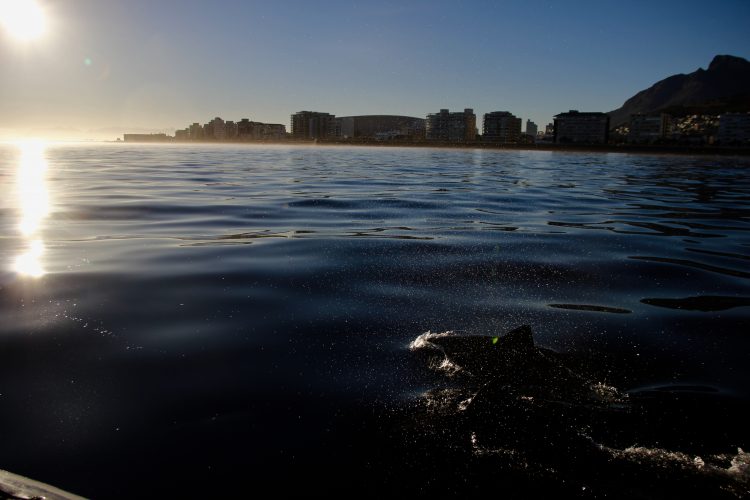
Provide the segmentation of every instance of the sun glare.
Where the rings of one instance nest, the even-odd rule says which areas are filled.
[[[43,10],[36,0],[0,0],[0,23],[6,32],[16,40],[25,41],[30,41],[39,38],[44,34],[46,26],[45,15]]]
[[[15,271],[21,275],[32,277],[39,277],[45,274],[41,258],[44,251],[44,244],[41,237],[43,221],[50,212],[50,202],[46,180],[46,174],[48,166],[45,156],[45,144],[39,141],[25,141],[17,143],[20,153],[17,171],[17,180],[16,187],[18,199],[19,219],[18,230],[25,242],[25,249],[22,254],[18,255],[13,266]]]
[[[42,265],[41,258],[44,251],[43,243],[39,240],[32,240],[29,244],[27,251],[18,256],[15,261],[14,270],[21,275],[36,278],[43,276],[46,273]]]
[[[19,226],[21,233],[27,237],[32,235],[38,231],[42,221],[47,215],[49,211],[49,200],[45,177],[47,165],[44,155],[44,144],[37,141],[30,141],[18,144],[21,152],[18,170],[17,185],[21,215]]]

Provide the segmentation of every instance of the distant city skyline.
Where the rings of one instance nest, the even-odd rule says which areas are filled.
[[[705,68],[717,53],[750,58],[750,2],[727,0],[708,5],[702,1],[624,2],[583,0],[572,6],[564,3],[415,1],[404,5],[394,2],[285,2],[228,1],[209,3],[201,1],[161,2],[98,0],[38,0],[47,20],[46,34],[36,40],[20,41],[0,27],[0,139],[29,135],[65,138],[113,139],[124,132],[174,131],[198,119],[218,116],[229,120],[244,116],[254,121],[290,125],[288,116],[302,109],[344,116],[387,114],[423,117],[440,109],[473,109],[477,116],[502,109],[544,127],[554,115],[572,109],[607,112],[618,107],[633,94],[670,75]]]

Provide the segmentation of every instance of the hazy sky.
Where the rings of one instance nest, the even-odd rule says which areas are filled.
[[[215,116],[288,124],[290,114],[303,109],[329,112],[340,116],[360,114],[400,114],[418,116],[444,108],[473,108],[481,124],[481,113],[505,109],[542,127],[557,113],[568,110],[607,111],[619,107],[628,97],[667,76],[706,67],[716,53],[750,57],[750,0],[652,1],[573,0],[556,2],[428,0],[374,1],[128,0],[40,0],[49,24],[44,37],[24,44],[0,32],[0,136],[25,134],[115,138],[123,132],[162,129],[170,132],[196,121],[203,123]]]

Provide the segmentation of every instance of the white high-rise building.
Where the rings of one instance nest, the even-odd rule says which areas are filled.
[[[534,138],[537,136],[538,128],[536,124],[529,119],[527,119],[526,124],[526,129],[525,134],[530,136]]]
[[[210,121],[213,129],[213,137],[217,140],[224,140],[226,136],[226,128],[224,120],[219,117],[217,117]]]

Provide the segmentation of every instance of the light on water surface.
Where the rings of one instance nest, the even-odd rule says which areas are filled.
[[[42,242],[39,240],[34,240],[29,243],[29,249],[17,257],[14,266],[15,271],[23,275],[33,277],[38,277],[43,276],[45,272],[42,266],[41,259],[44,249]]]
[[[44,249],[44,245],[40,235],[42,222],[49,212],[50,208],[50,202],[46,179],[47,164],[44,153],[45,147],[43,143],[38,141],[28,141],[17,144],[21,152],[17,170],[17,197],[20,220],[17,228],[25,240],[26,250],[15,259],[14,270],[21,275],[33,277],[38,277],[45,274],[41,259]]]

